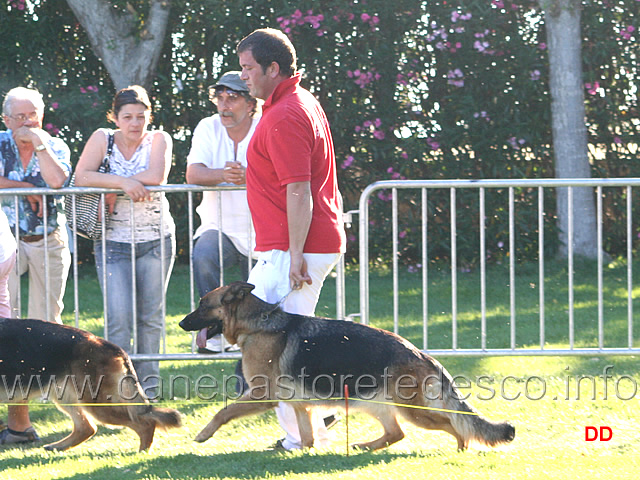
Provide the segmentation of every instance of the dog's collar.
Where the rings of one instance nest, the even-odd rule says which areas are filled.
[[[281,307],[282,304],[287,298],[294,290],[290,288],[290,291],[285,295],[275,304],[274,303],[274,308],[268,311],[261,314],[261,319],[264,321],[268,320],[270,315],[274,312]]]

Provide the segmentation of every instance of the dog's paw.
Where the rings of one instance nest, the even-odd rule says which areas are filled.
[[[364,452],[369,452],[373,450],[371,447],[368,443],[364,443],[360,444],[354,444],[350,445],[351,449],[355,451]]]
[[[200,443],[202,443],[209,439],[212,436],[200,431],[200,433],[195,437],[194,441]]]

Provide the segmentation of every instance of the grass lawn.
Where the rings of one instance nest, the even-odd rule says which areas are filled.
[[[511,445],[497,450],[457,452],[455,439],[446,433],[425,431],[403,423],[407,438],[377,453],[346,451],[346,417],[331,431],[334,437],[331,449],[279,454],[265,449],[282,435],[273,413],[251,417],[227,425],[203,445],[192,439],[224,404],[222,396],[204,401],[178,381],[169,389],[170,378],[194,378],[209,374],[219,379],[234,372],[234,360],[161,362],[161,373],[166,380],[163,403],[183,412],[184,428],[158,434],[151,452],[137,453],[137,437],[131,430],[101,426],[95,437],[68,452],[50,453],[41,448],[0,447],[0,479],[190,479],[223,478],[235,479],[282,478],[318,479],[423,478],[617,478],[634,475],[640,468],[640,443],[637,386],[640,382],[637,356],[600,357],[438,357],[452,375],[458,375],[462,395],[488,419],[509,419],[516,427],[516,438]],[[167,303],[167,352],[188,352],[192,337],[177,327],[177,322],[190,310],[188,269],[179,265],[173,275]],[[450,290],[446,273],[434,271],[430,278],[429,348],[450,347]],[[627,335],[624,287],[625,269],[615,266],[607,271],[605,305],[608,346],[623,346]],[[509,337],[508,293],[504,293],[509,276],[498,268],[492,271],[488,307],[488,346],[505,347]],[[536,272],[524,270],[518,274],[518,346],[536,345],[538,338]],[[459,341],[462,347],[477,348],[479,326],[477,276],[473,273],[459,276]],[[420,274],[401,274],[400,333],[422,347]],[[552,345],[567,345],[566,292],[560,269],[549,273],[546,337]],[[585,270],[577,276],[576,345],[591,346],[597,337],[592,276]],[[101,334],[101,297],[92,267],[80,268],[80,327]],[[31,409],[31,418],[44,442],[56,441],[69,432],[72,423],[51,404],[34,402]],[[372,325],[393,329],[389,275],[381,274],[371,280]],[[365,415],[349,412],[349,443],[370,440],[382,432],[377,423]],[[328,280],[319,304],[318,315],[333,316],[335,297],[334,283]],[[585,442],[585,426],[609,426],[614,434],[609,442]],[[357,310],[357,272],[347,276],[347,314]],[[68,289],[64,323],[74,324],[72,287]],[[610,377],[606,383],[600,377],[606,369]],[[6,418],[6,408],[1,408],[0,418]]]

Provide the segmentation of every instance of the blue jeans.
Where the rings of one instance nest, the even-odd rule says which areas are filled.
[[[94,242],[95,259],[98,276],[102,291],[106,293],[107,304],[105,318],[108,340],[123,348],[128,354],[133,352],[133,307],[134,295],[136,304],[137,353],[159,354],[164,321],[162,307],[175,256],[175,240],[171,235],[165,238],[164,259],[164,273],[161,255],[161,240],[135,243],[135,279],[132,274],[131,243],[106,241],[106,286],[103,275],[102,241]],[[159,361],[140,361],[133,364],[145,392],[152,397],[148,390],[157,387],[159,380]]]
[[[200,299],[209,292],[219,287],[221,283],[220,278],[219,242],[218,231],[212,229],[204,232],[197,238],[193,251],[193,264],[195,281]],[[249,271],[248,264],[248,257],[242,254],[238,251],[233,243],[226,235],[222,234],[222,254],[224,269],[235,265],[239,265],[242,277],[242,280],[247,280]]]

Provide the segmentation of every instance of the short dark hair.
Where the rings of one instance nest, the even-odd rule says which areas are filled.
[[[295,74],[297,69],[297,60],[295,48],[289,39],[282,31],[271,28],[265,28],[256,30],[241,40],[237,47],[237,53],[241,53],[249,50],[258,64],[262,67],[263,73],[266,73],[266,69],[274,62],[278,64],[280,69],[280,74],[287,76],[291,76]]]
[[[114,97],[112,104],[112,110],[107,114],[107,118],[111,121],[115,121],[122,107],[129,104],[140,104],[144,106],[146,110],[151,110],[152,106],[147,92],[142,86],[137,85],[133,85],[119,90]]]

